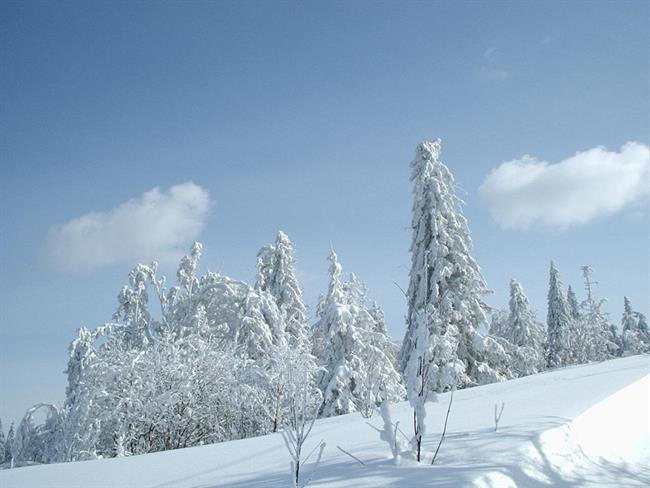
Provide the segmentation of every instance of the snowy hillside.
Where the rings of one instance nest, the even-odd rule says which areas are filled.
[[[436,487],[530,487],[647,486],[650,481],[650,381],[648,356],[636,356],[589,365],[573,367],[455,392],[446,438],[434,466],[394,465],[386,444],[358,413],[317,421],[307,445],[307,452],[322,439],[327,443],[321,465],[310,486],[323,487],[431,486]],[[131,457],[20,468],[0,472],[0,485],[4,488],[128,488],[289,487],[289,458],[280,434],[212,445]],[[426,410],[431,432],[424,437],[424,450],[435,451],[450,395],[444,394]],[[392,415],[406,433],[410,433],[412,412],[406,402],[392,406]],[[494,404],[506,404],[498,431],[494,431]],[[364,466],[339,450],[338,445],[364,462]],[[374,415],[370,423],[380,428],[382,419]]]

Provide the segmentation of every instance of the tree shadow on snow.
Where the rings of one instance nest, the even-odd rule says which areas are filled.
[[[544,451],[538,433],[566,424],[568,419],[557,417],[547,417],[536,423],[503,428],[496,432],[492,429],[451,433],[446,436],[434,466],[420,465],[395,465],[391,459],[364,456],[364,452],[376,452],[376,442],[361,443],[345,448],[365,461],[363,466],[336,450],[335,446],[329,446],[323,460],[310,485],[314,488],[330,486],[379,487],[418,487],[459,488],[467,486],[478,486],[482,488],[502,488],[515,486],[521,488],[576,488],[593,485],[622,487],[647,486],[650,482],[650,468],[599,460],[591,460],[583,453],[578,453],[587,468],[566,474],[560,472]],[[236,481],[219,480],[218,469],[214,470],[217,483],[201,483],[193,486],[199,488],[283,488],[290,486],[289,463],[287,455],[285,466],[277,466],[276,470]],[[438,434],[431,434],[425,440],[425,450],[434,451],[439,441]],[[251,453],[248,461],[255,467],[255,454]],[[573,457],[567,457],[566,463],[575,462],[575,452]],[[530,453],[522,452],[519,447],[529,447]],[[306,475],[311,472],[312,466],[307,464]],[[471,452],[473,457],[468,461],[466,452]],[[557,462],[559,453],[552,453]]]

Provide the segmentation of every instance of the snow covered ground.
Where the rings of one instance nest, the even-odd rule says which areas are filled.
[[[397,467],[390,458],[388,447],[360,415],[354,414],[317,421],[307,446],[307,452],[323,438],[327,444],[321,465],[310,486],[319,487],[464,487],[628,487],[650,485],[650,357],[635,356],[591,365],[572,367],[496,384],[458,391],[454,397],[446,438],[434,466],[403,464]],[[289,487],[289,458],[280,434],[251,439],[125,458],[20,468],[0,471],[0,487],[5,488],[128,488]],[[449,399],[446,393],[427,408],[428,431],[424,443],[426,451],[433,451],[437,445]],[[402,429],[409,434],[413,415],[405,402],[392,406],[393,420],[399,420]],[[494,431],[494,404],[505,404],[498,432]],[[340,446],[365,462],[359,464],[336,447]],[[382,418],[374,417],[368,422],[380,428]]]

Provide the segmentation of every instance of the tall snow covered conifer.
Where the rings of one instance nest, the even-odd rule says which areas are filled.
[[[439,139],[433,142],[424,142],[417,146],[415,158],[411,163],[411,179],[414,185],[413,203],[410,283],[407,294],[408,303],[407,328],[399,358],[400,371],[407,377],[408,363],[419,359],[413,357],[415,351],[433,347],[432,356],[435,362],[429,374],[430,388],[439,391],[460,385],[480,383],[495,377],[489,370],[489,366],[480,360],[478,348],[483,347],[483,338],[478,336],[476,330],[485,319],[485,306],[481,298],[486,292],[486,286],[477,264],[471,255],[472,243],[466,219],[462,213],[463,202],[456,194],[453,176],[447,167],[440,161],[441,143]],[[428,337],[432,344],[417,346],[421,337]],[[428,334],[419,332],[422,327],[428,328]]]
[[[572,363],[572,354],[571,333],[572,321],[570,317],[567,302],[561,288],[562,285],[559,272],[551,260],[550,269],[548,300],[547,327],[547,342],[546,359],[548,367],[559,367]]]
[[[308,328],[305,303],[295,269],[294,247],[285,232],[279,231],[274,245],[266,246],[258,252],[258,267],[256,285],[257,289],[268,291],[274,298],[283,317],[285,325],[285,331],[289,344],[294,347],[308,348]]]

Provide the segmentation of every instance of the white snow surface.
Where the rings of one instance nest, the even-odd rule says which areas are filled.
[[[488,488],[533,487],[641,487],[650,485],[650,356],[642,355],[556,370],[505,382],[461,390],[455,393],[446,437],[434,466],[416,465],[411,461],[393,462],[387,445],[366,422],[381,429],[382,421],[378,414],[368,421],[356,413],[317,421],[306,445],[307,453],[323,439],[327,444],[320,466],[309,487],[475,487]],[[256,438],[131,457],[27,467],[0,471],[0,487],[5,488],[147,488],[290,487],[289,457],[279,433]],[[428,432],[424,439],[424,450],[431,452],[437,447],[450,394],[441,394],[438,402],[427,405]],[[399,420],[401,429],[409,435],[412,428],[412,411],[404,401],[391,407],[393,420]],[[498,432],[494,432],[494,404],[505,404]],[[363,461],[364,466],[339,450],[338,445]],[[310,473],[311,460],[304,469]]]

